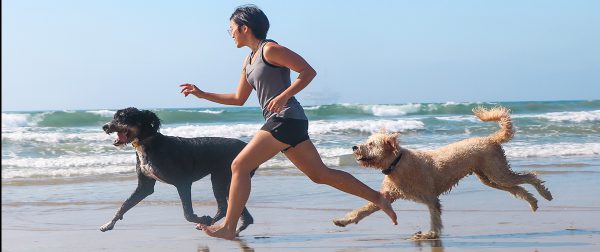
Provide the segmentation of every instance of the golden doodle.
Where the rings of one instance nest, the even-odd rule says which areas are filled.
[[[479,107],[472,110],[481,121],[498,121],[501,129],[493,134],[483,137],[474,137],[450,144],[434,150],[415,150],[403,148],[399,145],[397,140],[398,134],[393,134],[382,132],[371,135],[365,143],[353,147],[355,157],[360,166],[380,169],[385,175],[382,185],[382,192],[386,192],[392,200],[404,199],[422,203],[428,206],[430,213],[430,230],[426,232],[416,232],[412,239],[438,239],[442,229],[440,195],[449,192],[463,178],[473,173],[487,186],[509,192],[515,196],[528,202],[533,211],[537,210],[537,199],[519,184],[530,183],[545,200],[552,200],[552,195],[534,173],[516,173],[511,170],[501,144],[509,141],[513,136],[514,132],[509,110],[503,107],[497,107],[490,109]],[[356,223],[379,209],[374,204],[370,203],[349,213],[343,218],[333,220],[337,226],[345,226],[351,223]]]

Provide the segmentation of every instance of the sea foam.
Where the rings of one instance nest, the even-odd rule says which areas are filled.
[[[133,172],[135,169],[135,155],[132,150],[130,154],[97,155],[75,156],[63,156],[52,158],[14,158],[2,160],[2,179],[35,177],[64,177],[90,175],[109,174],[128,172]]]
[[[2,113],[2,128],[22,127],[27,126],[32,126],[33,124],[30,120],[31,116],[28,114],[14,114]]]
[[[554,112],[537,115],[534,117],[542,118],[546,119],[550,121],[564,121],[577,122],[596,121],[600,121],[600,110],[595,110],[591,111],[586,111],[564,112]]]
[[[354,131],[366,133],[373,133],[378,132],[382,129],[393,132],[401,132],[409,130],[416,130],[424,128],[424,123],[417,120],[350,120],[346,121],[311,121],[309,128],[309,134],[326,134],[338,132],[343,132]]]
[[[88,113],[99,115],[103,117],[105,117],[112,118],[116,112],[117,111],[111,110],[93,110],[89,111],[85,111]]]
[[[600,143],[565,143],[567,142],[559,143],[535,144],[535,145],[517,142],[518,143],[512,143],[504,147],[506,153],[509,158],[517,158],[540,157],[550,157],[573,156],[595,156],[600,155]]]

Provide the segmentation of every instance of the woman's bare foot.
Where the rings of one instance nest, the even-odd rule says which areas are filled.
[[[215,226],[217,225],[207,226],[203,224],[197,224],[196,228],[203,231],[208,235],[212,237],[220,238],[224,239],[231,240],[235,239],[236,236],[235,229],[230,230],[223,225]]]
[[[380,193],[380,197],[379,202],[376,203],[377,206],[389,216],[392,221],[394,225],[397,225],[397,216],[392,207],[391,204],[393,200],[391,196],[387,193],[384,192]]]

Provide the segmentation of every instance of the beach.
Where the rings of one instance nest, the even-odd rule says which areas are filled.
[[[236,251],[386,251],[390,250],[399,251],[592,251],[600,248],[600,208],[598,197],[600,174],[597,167],[581,169],[575,172],[566,172],[557,167],[547,167],[542,177],[554,195],[552,202],[540,201],[540,209],[533,214],[525,202],[514,198],[509,194],[483,186],[474,176],[466,178],[449,194],[442,196],[444,230],[441,239],[433,241],[412,241],[408,239],[414,232],[428,228],[428,211],[424,206],[406,201],[397,201],[393,205],[398,215],[398,226],[393,226],[383,213],[377,212],[359,223],[342,228],[333,225],[330,219],[340,217],[353,208],[365,204],[363,200],[339,192],[326,186],[314,184],[304,176],[257,176],[253,180],[253,190],[248,207],[255,219],[255,223],[242,233],[238,241],[228,241],[207,237],[184,219],[175,189],[171,185],[157,184],[156,193],[167,199],[159,201],[152,195],[128,212],[113,230],[103,233],[98,228],[113,216],[119,205],[112,202],[87,203],[52,201],[25,201],[2,206],[2,251]],[[195,212],[201,214],[213,214],[217,206],[208,199],[196,200],[197,196],[210,197],[208,181],[202,179],[194,186]],[[69,198],[68,194],[85,194],[94,199],[107,192],[78,190],[73,186],[47,185],[42,193]],[[348,169],[369,185],[376,188],[382,176],[378,173],[355,169]],[[29,185],[3,188],[3,198],[16,194],[18,190],[33,190]],[[125,179],[119,182],[105,182],[110,186],[135,188],[135,180]],[[271,188],[281,188],[279,193],[272,192]],[[121,198],[125,199],[128,195],[122,193]]]
[[[440,240],[414,241],[408,239],[417,231],[428,231],[430,213],[424,205],[402,200],[392,203],[399,220],[395,227],[382,212],[376,212],[359,223],[341,227],[333,226],[332,219],[342,217],[348,212],[365,204],[365,200],[338,191],[328,186],[313,183],[280,154],[261,166],[252,180],[252,192],[247,206],[255,221],[235,242],[208,237],[185,220],[177,192],[173,186],[158,182],[155,187],[155,192],[125,214],[112,231],[102,232],[98,229],[113,217],[117,209],[136,187],[135,154],[130,146],[120,149],[111,146],[114,136],[104,134],[99,127],[113,116],[114,110],[23,112],[2,112],[2,251],[333,251],[600,251],[600,101],[558,101],[553,102],[409,104],[389,105],[334,105],[305,107],[311,121],[309,132],[325,163],[331,167],[348,172],[375,189],[379,188],[384,175],[379,171],[357,167],[350,148],[382,128],[401,133],[400,144],[406,148],[431,149],[468,137],[491,134],[498,129],[498,124],[478,122],[469,111],[476,106],[505,105],[513,110],[516,138],[503,146],[514,172],[535,172],[553,194],[554,200],[546,201],[529,185],[523,186],[539,200],[539,211],[532,212],[527,203],[505,192],[485,186],[474,176],[466,177],[450,192],[441,196],[443,229]],[[206,136],[226,136],[248,140],[261,123],[258,108],[200,108],[196,109],[154,109],[163,121],[162,134],[187,137]],[[216,206],[209,178],[205,177],[192,186],[193,207],[197,215],[215,215]]]

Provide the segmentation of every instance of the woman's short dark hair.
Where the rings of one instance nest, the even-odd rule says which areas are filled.
[[[257,6],[253,5],[243,5],[236,8],[230,18],[232,20],[239,26],[245,25],[249,27],[253,33],[256,38],[261,39],[265,39],[269,28],[269,21],[266,15]]]

